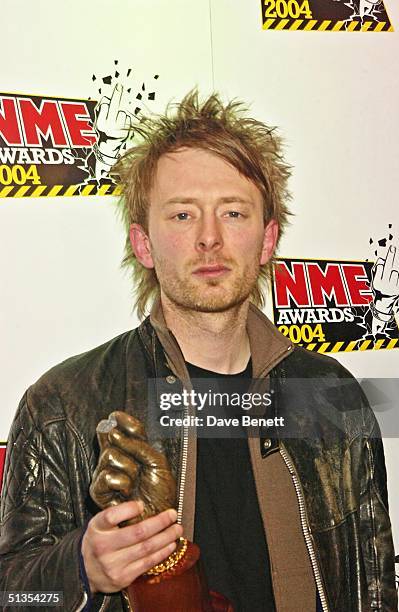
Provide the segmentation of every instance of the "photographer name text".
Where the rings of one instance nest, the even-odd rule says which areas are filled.
[[[213,415],[208,415],[205,417],[193,416],[175,417],[165,414],[160,417],[159,421],[161,426],[166,427],[247,427],[251,426],[267,428],[272,427],[284,427],[284,417],[272,417],[268,418],[262,417],[255,417],[248,415],[240,415],[240,417],[217,417]]]

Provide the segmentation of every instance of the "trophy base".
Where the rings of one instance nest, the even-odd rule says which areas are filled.
[[[200,561],[200,551],[198,546],[191,542],[187,542],[187,549],[183,557],[172,569],[156,575],[149,575],[145,574],[136,579],[123,593],[124,599],[128,612],[234,612],[233,608],[227,599],[217,593],[208,591],[206,580]]]

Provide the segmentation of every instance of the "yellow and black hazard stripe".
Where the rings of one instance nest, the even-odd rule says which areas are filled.
[[[365,340],[356,340],[348,341],[328,342],[318,343],[300,344],[308,350],[321,353],[326,353],[349,352],[371,350],[380,350],[382,349],[387,350],[397,348],[399,348],[399,338],[395,338],[391,339],[387,338],[388,339],[380,339],[373,343],[371,339]]]
[[[276,30],[302,30],[307,31],[311,30],[324,31],[357,31],[390,32],[395,31],[389,21],[368,21],[362,22],[357,20],[349,21],[322,20],[306,19],[274,18],[267,18],[263,24],[263,29],[267,30],[271,29]]]
[[[65,197],[76,196],[103,196],[108,195],[115,196],[119,196],[121,192],[120,186],[116,186],[112,184],[106,184],[99,186],[94,184],[90,184],[83,186],[79,184],[77,185],[59,185],[49,186],[43,185],[5,186],[0,189],[0,198],[13,197],[11,198],[32,197],[52,197],[61,196]]]

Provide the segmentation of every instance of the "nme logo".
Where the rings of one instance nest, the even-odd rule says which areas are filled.
[[[79,194],[86,186],[86,191],[95,192],[95,167],[96,161],[92,150],[98,141],[98,135],[95,130],[95,101],[89,101],[36,96],[0,94],[0,197],[8,197],[70,195]]]
[[[142,120],[142,111],[147,108],[146,104],[155,100],[154,86],[142,82],[139,87],[132,75],[132,67],[121,73],[118,60],[114,60],[114,73],[103,77],[96,86],[101,100],[66,99],[61,97],[0,93],[0,198],[39,197],[105,195],[120,195],[120,189],[110,171],[122,154],[133,145],[136,132],[135,128]],[[92,80],[97,82],[97,76],[93,74]],[[154,75],[156,81],[160,75]]]
[[[92,146],[96,140],[96,135],[92,127],[90,114],[86,103],[81,101],[73,101],[22,97],[18,96],[0,96],[0,139],[6,147],[34,147],[41,146],[47,142],[54,147],[85,147]]]
[[[290,270],[286,262],[280,262],[276,264],[275,277],[275,288],[276,304],[278,308],[284,307],[288,308],[292,305],[296,307],[326,307],[328,301],[339,307],[350,306],[364,306],[372,302],[372,294],[368,282],[368,278],[365,266],[360,263],[327,263],[324,270],[318,262],[298,262],[292,262]]]
[[[387,267],[386,274],[394,264],[394,257],[392,253],[379,263],[380,271],[375,279],[376,267],[372,262],[331,261],[288,259],[278,259],[275,265],[272,292],[274,321],[280,331],[295,343],[320,352],[331,352],[389,348],[398,346],[399,332],[393,303],[391,297],[388,302],[393,305],[390,310],[381,306],[387,299],[382,292],[381,266]]]

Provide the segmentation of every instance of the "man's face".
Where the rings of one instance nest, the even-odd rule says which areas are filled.
[[[188,148],[160,157],[149,201],[148,237],[140,226],[132,225],[131,236],[134,252],[143,265],[155,268],[162,292],[173,303],[185,309],[204,312],[221,312],[240,304],[249,298],[258,277],[260,265],[266,263],[272,255],[277,235],[277,224],[273,221],[264,228],[262,195],[254,184],[221,158],[204,150]]]

